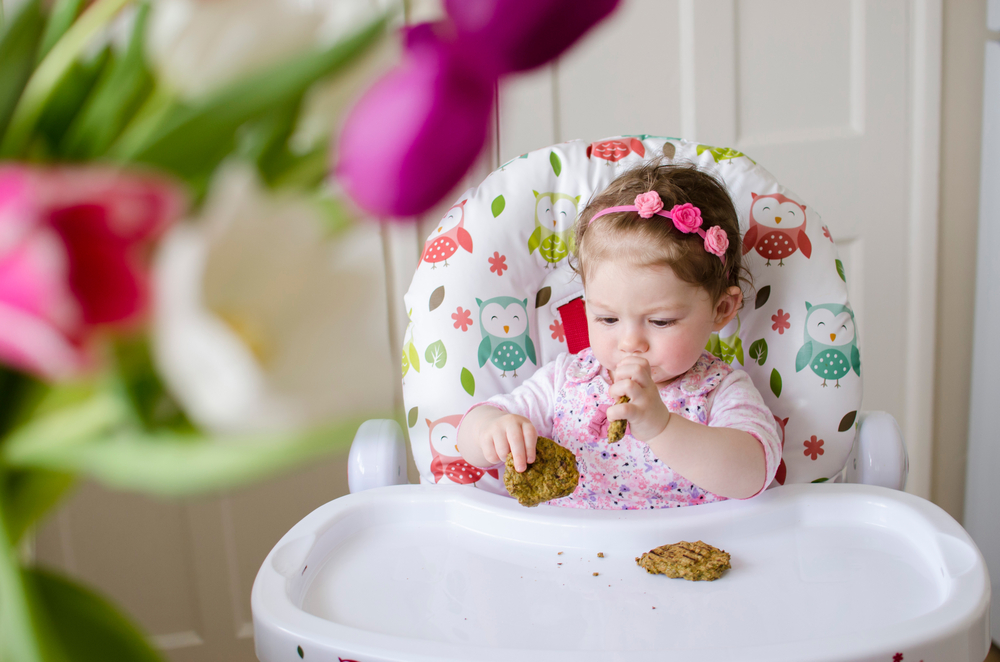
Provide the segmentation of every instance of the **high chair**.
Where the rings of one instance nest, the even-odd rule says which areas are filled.
[[[990,584],[983,557],[961,525],[928,501],[901,492],[907,473],[906,451],[895,419],[883,412],[860,412],[863,365],[843,269],[828,229],[816,211],[741,152],[674,139],[642,135],[554,145],[511,160],[459,198],[427,240],[405,303],[410,319],[402,350],[403,389],[409,440],[422,484],[406,485],[406,438],[395,420],[368,421],[357,432],[348,463],[351,494],[322,506],[294,526],[266,557],[252,589],[256,653],[262,662],[449,660],[623,660],[929,662],[981,662],[988,652]],[[783,461],[772,487],[754,499],[650,511],[585,511],[547,506],[524,508],[505,494],[500,473],[469,466],[457,454],[455,430],[466,409],[494,394],[511,390],[558,353],[587,347],[581,283],[567,264],[577,213],[622,171],[652,157],[694,164],[723,180],[736,205],[755,287],[735,321],[709,340],[708,350],[749,374],[774,414],[783,438]],[[682,540],[703,540],[732,554],[732,567],[716,582],[689,582],[646,574],[634,561],[643,551]]]

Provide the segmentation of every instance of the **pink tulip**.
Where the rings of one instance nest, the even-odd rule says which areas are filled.
[[[444,0],[445,8],[454,25],[459,39],[466,41],[476,49],[479,59],[499,75],[534,68],[557,57],[592,27],[612,12],[620,0]]]
[[[159,178],[98,168],[66,168],[44,169],[12,165],[0,167],[0,362],[51,380],[68,377],[86,368],[92,362],[91,339],[99,326],[136,323],[146,311],[150,297],[146,263],[150,244],[182,211],[182,199],[177,189]]]
[[[494,96],[494,79],[479,76],[467,55],[457,51],[456,45],[440,38],[435,32],[441,26],[424,24],[409,30],[404,61],[372,86],[354,107],[346,118],[336,151],[340,157],[334,171],[338,182],[358,206],[377,216],[412,216],[426,211],[450,191],[472,165],[484,145]]]

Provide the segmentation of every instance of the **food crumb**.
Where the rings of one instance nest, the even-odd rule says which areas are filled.
[[[562,555],[563,553],[563,551],[560,551],[556,554],[558,555]]]
[[[561,566],[563,564],[560,562],[556,564],[559,565],[557,566]]]
[[[595,572],[594,571],[593,576],[597,576],[600,574],[597,572]]]
[[[602,552],[598,552],[597,555],[598,558],[604,558],[604,553]]]
[[[657,608],[654,606],[651,608],[655,610]]]

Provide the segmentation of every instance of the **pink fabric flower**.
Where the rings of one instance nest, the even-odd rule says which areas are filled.
[[[824,444],[824,440],[820,439],[819,440],[814,434],[810,439],[805,441],[804,444],[805,448],[804,453],[805,456],[809,456],[812,460],[816,460],[819,455],[823,455],[824,451],[822,447]]]
[[[822,230],[825,237],[833,243],[833,240],[830,232],[827,226],[822,226]]]
[[[712,226],[706,233],[704,240],[704,244],[706,251],[721,257],[725,255],[725,253],[729,246],[728,234],[719,226]]]
[[[790,313],[784,313],[782,309],[778,309],[777,314],[771,316],[772,322],[773,322],[772,329],[778,331],[779,335],[783,335],[784,331],[790,328],[790,324],[788,320],[790,319]]]
[[[676,228],[684,233],[691,233],[702,226],[701,210],[690,203],[685,203],[681,205],[676,205],[671,209],[670,213]]]
[[[465,333],[472,324],[471,314],[471,310],[465,309],[459,306],[456,312],[451,315],[451,316],[454,321],[454,328],[458,329],[460,328]]]
[[[556,318],[549,327],[550,331],[552,332],[551,337],[558,340],[560,342],[565,342],[565,333],[564,328],[560,320]]]
[[[650,191],[636,196],[634,203],[640,217],[648,219],[663,209],[663,203],[659,195],[656,191]]]
[[[499,276],[502,276],[504,271],[509,268],[505,263],[506,257],[505,255],[501,255],[495,251],[493,257],[488,258],[489,263],[491,264],[490,271],[495,273]]]
[[[148,246],[182,212],[182,197],[175,187],[162,179],[103,168],[61,168],[39,169],[11,165],[0,168],[0,362],[48,379],[68,378],[88,366],[91,360],[90,341],[97,326],[136,322],[146,311],[150,296],[147,269]]]

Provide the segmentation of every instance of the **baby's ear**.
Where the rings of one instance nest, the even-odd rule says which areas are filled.
[[[721,295],[716,305],[716,331],[720,330],[732,320],[737,314],[742,306],[742,292],[738,286],[731,286]]]

